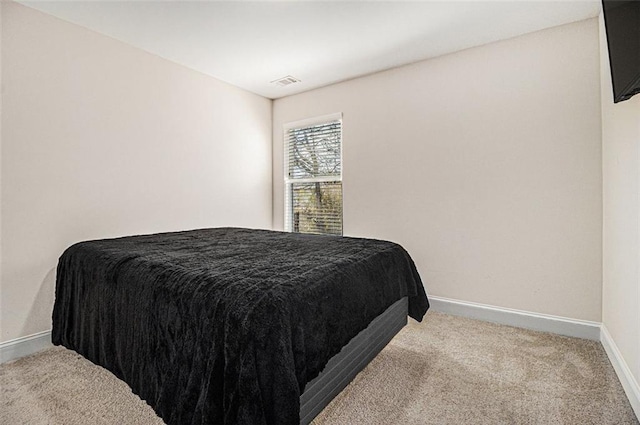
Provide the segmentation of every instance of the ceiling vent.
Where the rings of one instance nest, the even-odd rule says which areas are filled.
[[[298,83],[302,80],[300,80],[292,76],[289,75],[275,80],[270,82],[282,87],[287,86],[293,84]]]

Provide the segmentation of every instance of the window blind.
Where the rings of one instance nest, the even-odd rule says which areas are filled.
[[[309,124],[285,126],[285,230],[294,232],[324,234],[342,235],[343,224],[342,193],[342,121],[339,117]]]

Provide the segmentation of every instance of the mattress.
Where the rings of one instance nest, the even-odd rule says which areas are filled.
[[[406,296],[409,315],[420,321],[428,308],[426,295],[413,261],[402,247],[391,242],[368,239],[310,235],[235,228],[218,228],[82,242],[69,247],[60,258],[57,273],[52,339],[54,343],[74,350],[93,362],[108,369],[125,382],[169,424],[297,424],[300,420],[300,398],[307,384],[318,376],[329,360],[389,307]]]

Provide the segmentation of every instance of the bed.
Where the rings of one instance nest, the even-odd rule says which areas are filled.
[[[430,305],[412,259],[401,246],[387,241],[234,228],[214,228],[82,242],[69,247],[60,258],[57,271],[52,343],[70,348],[124,380],[168,425],[201,424],[307,424],[406,323],[407,314],[420,321]]]

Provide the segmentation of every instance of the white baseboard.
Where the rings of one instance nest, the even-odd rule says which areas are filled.
[[[53,346],[51,342],[51,332],[50,330],[0,343],[0,364],[23,357]]]
[[[542,314],[469,302],[434,296],[429,296],[431,307],[434,311],[512,326],[591,340],[600,340],[600,323]]]
[[[637,418],[640,418],[640,386],[634,377],[615,343],[604,324],[601,326],[601,342],[623,387]]]

